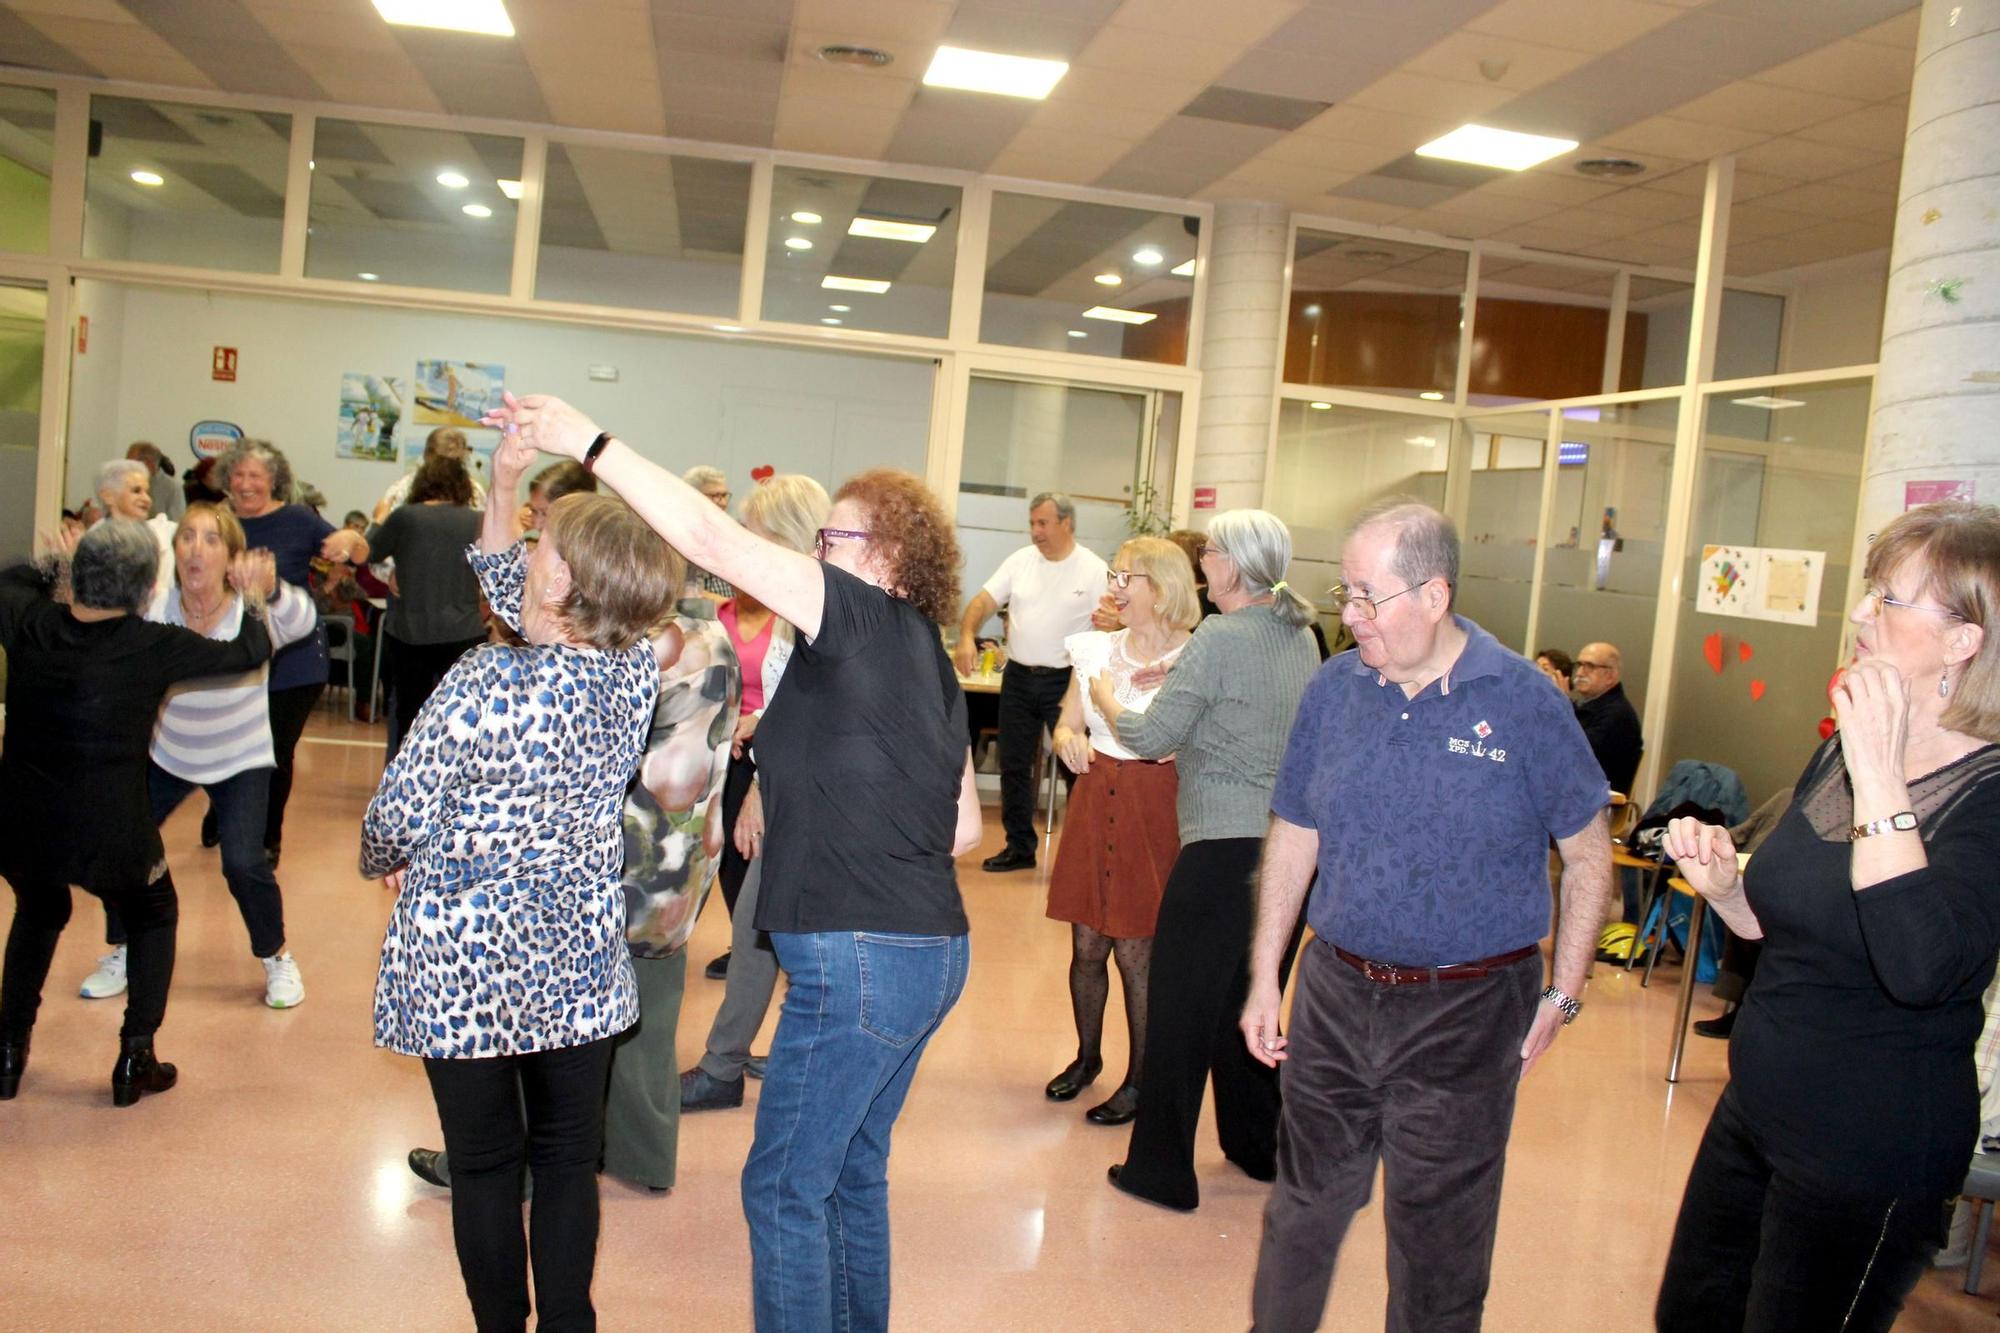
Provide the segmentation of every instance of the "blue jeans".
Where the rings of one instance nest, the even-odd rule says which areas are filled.
[[[969,960],[969,937],[837,932],[797,934],[772,933],[773,948],[790,980],[759,1101],[755,1137],[742,1176],[742,1196],[751,1239],[755,1320],[760,1333],[887,1329],[890,1300],[890,1236],[886,1173],[891,1133],[926,1045],[963,991]]]
[[[236,900],[249,935],[252,952],[261,959],[283,952],[286,943],[281,890],[263,847],[272,768],[253,768],[203,787],[217,816],[222,868],[228,888]],[[148,781],[152,815],[156,824],[163,823],[197,785],[150,763]],[[107,905],[107,942],[116,946],[126,942],[125,926],[116,909]]]

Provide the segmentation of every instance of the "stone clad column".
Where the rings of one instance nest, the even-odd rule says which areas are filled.
[[[1883,324],[1883,338],[1857,528],[1854,567],[1860,567],[1868,538],[1904,509],[1908,481],[1972,481],[1979,502],[2000,504],[2000,4],[1992,0],[1925,0],[1922,11]]]
[[[1216,204],[1209,258],[1210,269],[1200,353],[1203,378],[1193,466],[1193,485],[1216,488],[1216,510],[1262,506],[1281,330],[1289,214],[1282,206],[1256,201],[1228,200]],[[1203,528],[1210,510],[1195,510],[1188,516],[1193,527]]]

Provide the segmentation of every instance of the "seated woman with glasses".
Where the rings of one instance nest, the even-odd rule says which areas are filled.
[[[1108,1173],[1115,1188],[1167,1207],[1190,1211],[1200,1202],[1193,1152],[1205,1081],[1214,1076],[1218,1131],[1224,1154],[1254,1179],[1273,1180],[1279,1099],[1277,1072],[1251,1059],[1235,1028],[1248,986],[1248,949],[1254,913],[1254,880],[1279,765],[1298,703],[1320,659],[1312,634],[1313,605],[1290,588],[1284,576],[1291,559],[1291,535],[1279,518],[1258,509],[1220,513],[1212,522],[1200,562],[1219,613],[1202,621],[1174,668],[1143,712],[1128,708],[1108,672],[1092,680],[1089,697],[1123,746],[1148,759],[1178,754],[1177,822],[1181,846],[1163,890],[1153,947],[1147,1030],[1137,1111],[1128,1158]]]
[[[1129,1041],[1127,1076],[1108,1100],[1086,1112],[1086,1119],[1105,1125],[1127,1124],[1136,1112],[1143,1061],[1152,937],[1167,876],[1180,847],[1175,815],[1177,784],[1173,759],[1144,760],[1121,744],[1086,695],[1089,681],[1108,675],[1126,709],[1143,711],[1159,687],[1135,683],[1135,673],[1177,660],[1199,615],[1191,565],[1180,547],[1168,540],[1141,536],[1120,546],[1106,584],[1124,627],[1113,632],[1085,631],[1064,640],[1074,671],[1054,734],[1055,750],[1078,777],[1049,886],[1048,916],[1073,925],[1069,988],[1078,1037],[1077,1057],[1045,1087],[1050,1100],[1071,1101],[1102,1072],[1101,1040],[1108,987],[1107,957],[1115,953],[1124,991]]]
[[[1887,1330],[1944,1238],[1947,1216],[1978,1142],[1979,1094],[1972,1051],[1983,1024],[1982,996],[2000,955],[2000,637],[1991,618],[2000,606],[2000,508],[1955,502],[1918,508],[1893,520],[1872,543],[1865,568],[1868,590],[1852,613],[1855,655],[1831,693],[1838,730],[1808,761],[1791,803],[1744,870],[1726,829],[1683,818],[1669,822],[1665,842],[1684,876],[1739,936],[1764,942],[1730,1039],[1730,1073],[1689,1175],[1658,1298],[1656,1324],[1666,1332],[1773,1327]]]
[[[938,626],[957,611],[958,548],[950,517],[917,478],[885,469],[863,473],[842,485],[816,541],[818,561],[750,533],[696,489],[636,453],[561,399],[511,396],[486,419],[533,447],[583,462],[692,562],[752,596],[796,628],[797,649],[755,735],[769,832],[756,925],[768,932],[790,985],[770,1053],[742,1188],[752,1252],[755,1317],[758,1327],[887,1326],[890,1295],[886,1161],[890,1137],[924,1050],[963,989],[970,951],[953,859],[977,845],[981,830],[962,692]]]

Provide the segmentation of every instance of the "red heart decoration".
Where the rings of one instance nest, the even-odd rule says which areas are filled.
[[[761,483],[770,479],[775,475],[775,468],[768,464],[752,468],[750,476],[754,482]]]
[[[1718,632],[1712,632],[1704,639],[1703,650],[1705,658],[1713,671],[1719,675],[1723,670],[1722,635]]]
[[[1761,679],[1753,679],[1750,683],[1750,694],[1754,702],[1762,699],[1766,691],[1766,682]]]
[[[1739,661],[1748,662],[1754,655],[1754,648],[1747,642],[1740,642],[1738,646]]]
[[[1832,738],[1837,728],[1836,720],[1830,716],[1822,719],[1818,725],[1818,734],[1823,741]]]

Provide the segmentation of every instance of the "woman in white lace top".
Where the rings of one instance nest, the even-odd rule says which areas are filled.
[[[1125,996],[1130,1050],[1127,1075],[1111,1098],[1085,1113],[1095,1124],[1127,1124],[1135,1114],[1145,1037],[1146,994],[1152,937],[1165,880],[1180,848],[1175,816],[1177,783],[1174,760],[1147,761],[1124,746],[1088,697],[1092,679],[1107,675],[1126,709],[1143,710],[1160,684],[1158,668],[1172,663],[1188,640],[1199,611],[1191,564],[1180,547],[1161,538],[1136,538],[1120,547],[1107,581],[1124,627],[1113,632],[1086,631],[1065,640],[1075,670],[1054,735],[1058,755],[1078,776],[1050,883],[1048,916],[1072,923],[1071,998],[1079,1039],[1077,1057],[1046,1086],[1048,1098],[1070,1101],[1102,1070],[1100,1044],[1108,987],[1107,957],[1116,954]]]

